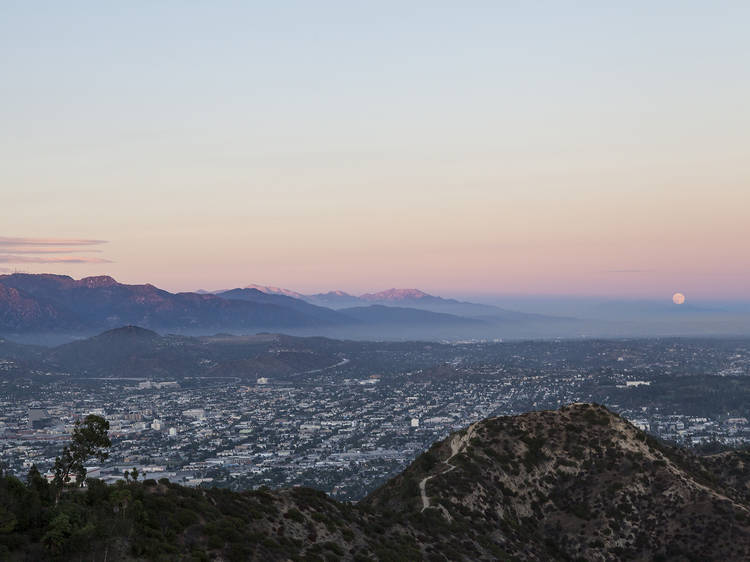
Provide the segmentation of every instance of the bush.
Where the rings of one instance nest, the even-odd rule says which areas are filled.
[[[284,514],[284,518],[300,523],[304,523],[305,519],[304,515],[296,508],[291,508]]]

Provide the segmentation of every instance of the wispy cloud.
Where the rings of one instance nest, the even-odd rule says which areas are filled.
[[[96,249],[74,248],[65,247],[53,248],[31,247],[26,248],[22,247],[5,247],[0,244],[0,250],[5,254],[58,254],[81,253],[101,253],[101,250]]]
[[[112,263],[108,259],[84,256],[79,254],[101,253],[101,250],[94,247],[107,243],[105,240],[69,238],[37,238],[0,236],[0,263],[13,264],[87,264]],[[2,269],[7,272],[7,268]]]
[[[76,256],[42,257],[38,257],[15,255],[0,254],[0,263],[45,263],[43,264],[52,263],[83,264],[84,263],[112,263],[111,260],[100,258],[95,258]]]
[[[103,240],[85,239],[51,238],[35,238],[13,237],[6,237],[0,236],[0,247],[11,246],[88,246],[105,244],[107,241]]]

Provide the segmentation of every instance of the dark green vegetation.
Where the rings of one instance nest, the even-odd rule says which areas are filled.
[[[383,528],[381,519],[349,504],[336,503],[321,492],[305,488],[276,491],[258,490],[238,493],[217,489],[193,489],[171,484],[167,481],[121,482],[114,486],[108,486],[95,479],[88,479],[86,488],[67,488],[57,504],[53,488],[33,469],[25,483],[12,476],[0,477],[0,559],[7,560],[145,560],[287,560],[335,560],[354,557],[405,560],[420,556],[414,539]]]
[[[738,452],[699,457],[661,443],[600,406],[579,403],[558,410],[486,419],[435,444],[405,471],[355,506],[333,501],[323,493],[304,488],[234,492],[217,489],[190,489],[163,481],[123,482],[111,487],[90,479],[86,488],[66,488],[56,504],[54,490],[33,469],[25,483],[11,476],[0,478],[0,559],[21,560],[490,560],[741,560],[750,557],[750,469],[748,453]],[[428,476],[425,486],[429,507],[425,510],[419,484]]]
[[[93,337],[52,348],[25,346],[0,341],[0,357],[12,359],[15,365],[5,376],[27,376],[36,372],[76,375],[82,377],[147,377],[162,378],[205,377],[209,378],[232,377],[282,376],[328,367],[340,361],[340,357],[320,338],[296,338],[278,335],[262,334],[251,336],[226,336],[222,335],[199,337],[172,335],[161,336],[155,332],[134,326],[124,326]]]

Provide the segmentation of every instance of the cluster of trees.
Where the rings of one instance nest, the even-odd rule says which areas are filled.
[[[213,507],[201,496],[201,491],[172,486],[166,480],[158,483],[152,480],[137,482],[121,480],[110,486],[97,479],[87,479],[85,488],[72,483],[60,494],[54,482],[50,482],[33,467],[26,480],[21,480],[10,474],[0,474],[0,560],[68,560],[72,559],[101,560],[129,559],[133,556],[149,559],[180,559],[177,536],[198,519],[198,515]]]
[[[86,479],[85,463],[94,458],[103,461],[107,458],[111,442],[108,436],[109,422],[100,416],[90,415],[83,420],[75,423],[70,442],[56,459],[54,466],[54,477],[51,483],[39,471],[34,464],[30,469],[25,482],[0,470],[0,559],[19,549],[25,551],[28,557],[41,559],[60,553],[63,544],[70,541],[74,543],[87,540],[94,527],[79,510],[71,509],[69,505],[58,507],[62,493],[68,488],[82,487]]]
[[[236,493],[218,489],[208,490],[188,488],[170,483],[167,479],[139,481],[138,469],[124,472],[124,479],[110,486],[95,478],[87,478],[85,464],[93,459],[106,460],[110,444],[107,421],[99,416],[89,416],[74,426],[71,440],[56,460],[53,478],[49,480],[33,465],[24,481],[0,469],[0,560],[117,560],[137,558],[151,560],[208,560],[210,552],[221,552],[224,558],[234,561],[247,560],[258,550],[258,559],[287,559],[299,551],[300,545],[283,537],[270,538],[259,529],[252,530],[253,523],[265,527],[267,518],[281,517],[275,498],[263,491]]]
[[[87,479],[86,463],[95,459],[101,462],[107,459],[111,441],[108,435],[109,422],[101,416],[90,415],[75,423],[70,440],[56,459],[53,470],[54,475],[50,482],[33,464],[28,473],[25,482],[0,469],[0,559],[8,559],[12,553],[22,552],[25,559],[44,559],[60,557],[66,552],[80,551],[111,531],[105,523],[114,511],[128,503],[130,493],[126,490],[127,484],[110,489],[98,480]],[[127,478],[137,480],[138,471],[134,468]]]

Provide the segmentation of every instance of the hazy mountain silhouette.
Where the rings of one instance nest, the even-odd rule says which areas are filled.
[[[340,309],[340,312],[365,324],[395,324],[404,326],[425,324],[430,325],[455,325],[480,326],[484,323],[475,319],[411,308],[379,305],[365,306]]]
[[[352,318],[328,308],[317,306],[306,301],[292,297],[284,293],[268,293],[255,288],[238,288],[217,293],[216,295],[222,298],[233,300],[240,300],[262,304],[270,304],[292,309],[308,316],[313,321],[323,324],[345,324],[352,323]]]
[[[284,331],[301,334],[320,334],[348,337],[388,338],[477,337],[489,335],[494,324],[502,322],[520,326],[533,322],[545,321],[544,317],[504,311],[491,306],[477,305],[437,297],[415,290],[391,290],[358,298],[339,292],[328,293],[326,297],[362,305],[337,310],[315,305],[308,300],[288,296],[294,292],[276,288],[238,288],[216,293],[171,293],[149,284],[139,285],[123,284],[108,276],[91,277],[77,280],[67,276],[46,274],[12,274],[0,276],[0,333],[11,334],[65,333],[72,334],[89,334],[124,325],[135,325],[154,330],[196,334],[228,330],[237,332]]]
[[[196,337],[170,334],[162,336],[153,331],[134,326],[126,326],[101,333],[93,337],[36,352],[36,360],[41,366],[86,377],[155,377],[177,379],[193,376],[247,378],[253,380],[259,376],[278,376],[327,367],[340,362],[340,357],[332,352],[307,346],[304,339],[271,334],[252,336],[216,336]],[[22,350],[29,346],[17,346]]]
[[[128,285],[119,283],[110,277],[96,277],[77,280],[61,275],[48,275],[13,274],[0,276],[0,331],[7,332],[56,331],[89,331],[130,324],[159,329],[261,329],[295,327],[311,327],[328,323],[323,319],[312,316],[292,307],[266,302],[229,299],[210,294],[184,293],[171,293],[150,285]]]

